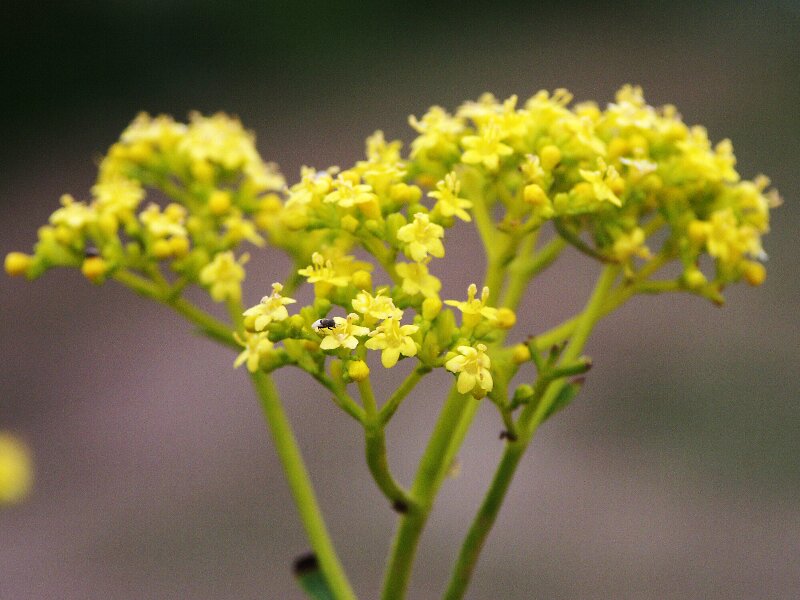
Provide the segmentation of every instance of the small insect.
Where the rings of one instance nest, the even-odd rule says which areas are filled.
[[[311,325],[312,329],[318,332],[323,331],[327,331],[335,329],[337,325],[333,318],[323,318],[316,321]]]
[[[96,247],[92,246],[87,246],[84,252],[85,259],[86,258],[92,258],[101,256],[99,251]]]

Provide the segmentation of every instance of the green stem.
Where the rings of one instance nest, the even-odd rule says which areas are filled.
[[[270,377],[262,372],[250,374],[254,385],[258,394],[263,411],[273,437],[276,449],[307,536],[323,572],[331,592],[337,600],[355,600],[355,595],[340,563],[323,519],[310,479],[288,419],[279,400],[277,391]]]
[[[174,297],[167,290],[144,278],[129,271],[119,270],[113,274],[113,279],[124,285],[136,293],[160,303],[173,309],[199,328],[201,332],[211,338],[231,348],[241,349],[233,336],[233,327],[217,319],[180,297]]]
[[[533,399],[523,410],[518,421],[518,439],[508,444],[491,484],[464,541],[445,595],[444,600],[457,600],[463,597],[482,548],[498,514],[519,462],[530,442],[537,426],[541,422],[564,383],[563,378],[552,384],[539,380],[536,393],[542,400]],[[620,271],[620,266],[606,266],[603,271],[572,335],[569,345],[560,358],[563,365],[578,359],[594,326],[602,315],[603,305]]]
[[[380,410],[378,416],[379,423],[384,426],[388,423],[404,399],[417,384],[422,377],[430,371],[430,367],[420,366],[412,371],[403,382],[395,391]]]
[[[473,398],[458,394],[454,387],[444,405],[422,458],[410,492],[417,504],[402,517],[393,542],[381,598],[385,600],[399,600],[404,597],[407,587],[419,540],[433,505],[434,498],[462,442],[480,402]]]
[[[367,463],[371,474],[381,492],[391,501],[395,509],[403,514],[412,508],[413,503],[407,492],[397,483],[390,471],[388,463],[384,428],[380,422],[377,409],[377,405],[369,378],[358,382],[358,385],[365,413],[364,425],[365,433],[365,447]]]

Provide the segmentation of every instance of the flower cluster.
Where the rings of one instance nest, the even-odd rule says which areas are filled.
[[[366,351],[379,351],[384,368],[411,357],[427,369],[443,368],[456,375],[458,392],[483,397],[505,386],[522,354],[503,346],[507,330],[515,325],[514,301],[502,301],[503,275],[490,287],[469,286],[466,300],[443,299],[435,262],[446,255],[445,231],[461,221],[475,224],[499,274],[513,262],[523,274],[540,268],[527,264],[539,230],[548,223],[562,242],[602,262],[621,264],[629,281],[650,289],[683,289],[719,302],[724,287],[741,279],[758,286],[765,278],[761,237],[769,229],[769,210],[780,202],[765,176],[741,181],[729,140],[712,145],[704,128],[686,126],[674,106],[655,108],[646,103],[638,87],[624,86],[605,110],[590,102],[572,105],[568,91],[540,92],[521,103],[515,95],[501,102],[488,93],[450,113],[438,106],[409,122],[417,134],[405,156],[401,144],[377,132],[366,140],[366,157],[348,169],[302,167],[298,181],[288,187],[274,165],[260,159],[252,135],[231,117],[192,115],[187,125],[165,117],[138,116],[104,158],[88,203],[66,196],[40,232],[33,256],[13,252],[5,258],[8,273],[35,277],[52,266],[76,266],[94,283],[131,272],[164,289],[165,298],[175,298],[189,283],[205,287],[213,300],[238,306],[248,257],[239,246],[270,244],[287,252],[296,264],[291,276],[246,312],[237,338],[244,348],[236,361],[254,371],[296,364],[323,382],[333,377],[331,354],[348,367],[335,369],[343,382],[367,376]],[[314,287],[314,301],[290,317],[288,296],[303,280]],[[680,266],[677,279],[653,282],[649,277],[670,261]],[[388,283],[379,288],[372,283],[375,269]],[[703,254],[713,258],[713,269],[699,267]],[[356,250],[370,254],[375,263],[356,259]],[[145,201],[150,194],[167,202]]]

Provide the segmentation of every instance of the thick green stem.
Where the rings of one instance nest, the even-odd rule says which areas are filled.
[[[394,509],[403,514],[412,508],[413,503],[407,492],[397,483],[390,471],[386,451],[386,444],[384,428],[380,422],[376,403],[370,382],[368,378],[358,382],[358,385],[365,413],[364,425],[365,431],[365,448],[367,463],[374,480],[381,491],[392,502]]]
[[[561,379],[553,383],[538,381],[535,397],[524,409],[518,421],[518,440],[509,442],[490,486],[464,541],[445,595],[445,600],[457,600],[463,597],[478,559],[479,554],[494,523],[520,460],[528,446],[538,425],[542,420],[564,384],[565,380]],[[619,266],[609,266],[604,269],[586,306],[579,318],[569,344],[561,357],[561,364],[569,364],[579,357],[594,326],[602,316],[604,303],[620,271]]]
[[[331,592],[337,600],[355,600],[355,595],[340,563],[325,524],[307,471],[287,417],[278,398],[277,391],[269,376],[258,371],[251,376],[274,441],[276,449],[302,522],[311,546],[317,558]]]

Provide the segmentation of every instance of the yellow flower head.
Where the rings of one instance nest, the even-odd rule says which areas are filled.
[[[242,315],[246,317],[254,317],[254,322],[253,329],[257,332],[261,332],[272,322],[282,321],[288,318],[288,312],[285,306],[296,302],[293,298],[280,296],[283,286],[279,283],[272,283],[272,294],[268,296],[264,296],[259,304],[246,310]]]
[[[261,359],[273,350],[274,344],[268,338],[266,332],[255,333],[249,332],[245,332],[245,339],[242,340],[236,335],[237,342],[245,348],[237,357],[234,362],[234,369],[246,363],[247,368],[251,373],[255,373],[259,368]]]
[[[462,162],[469,164],[482,164],[491,171],[497,171],[501,157],[513,154],[513,149],[501,141],[507,136],[496,121],[491,121],[475,135],[464,136],[461,141],[463,147],[467,149],[462,156]]]
[[[412,143],[411,159],[425,154],[434,155],[455,152],[457,148],[455,140],[464,129],[463,119],[451,115],[440,106],[434,106],[420,119],[410,115],[409,120],[409,125],[420,134]]]
[[[602,159],[598,158],[597,162],[599,170],[595,171],[580,169],[579,172],[582,178],[591,184],[594,196],[598,201],[603,202],[607,201],[621,208],[622,202],[616,193],[622,190],[620,189],[624,182],[616,170],[613,166],[608,166]]]
[[[331,329],[324,330],[325,336],[320,344],[321,350],[332,350],[338,348],[344,348],[352,350],[356,348],[358,344],[358,337],[363,337],[369,333],[369,328],[354,324],[360,319],[356,313],[350,313],[346,318],[338,317],[334,317],[335,327]]]
[[[650,250],[645,244],[646,238],[645,233],[641,228],[637,227],[629,232],[618,235],[614,241],[612,248],[612,253],[616,259],[622,262],[626,261],[633,256],[637,256],[644,259],[648,259],[652,256]]]
[[[237,301],[241,298],[241,283],[245,277],[245,270],[242,266],[249,260],[249,255],[244,254],[237,260],[231,251],[217,253],[212,262],[201,269],[199,276],[200,282],[207,287],[213,300],[219,302],[230,300]]]
[[[406,244],[404,251],[407,256],[417,262],[423,261],[429,254],[435,257],[440,258],[444,256],[444,247],[441,241],[444,235],[444,229],[440,225],[430,222],[429,214],[421,213],[415,213],[413,222],[403,226],[397,231],[397,239]]]
[[[434,297],[438,297],[438,293],[441,288],[441,281],[435,276],[430,274],[425,262],[419,262],[415,263],[398,263],[395,270],[402,279],[402,290],[409,295],[421,294],[427,298]]]
[[[100,213],[116,215],[127,215],[134,212],[145,195],[140,182],[121,177],[114,177],[107,180],[102,180],[92,187],[92,194],[95,199],[93,205]]]
[[[744,255],[762,259],[766,257],[762,247],[758,230],[751,225],[746,224],[740,225],[732,209],[729,208],[715,211],[708,222],[696,222],[695,228],[701,231],[705,236],[708,253],[724,264],[734,264],[742,260]]]
[[[489,288],[484,286],[480,299],[476,298],[477,288],[476,284],[471,284],[468,288],[468,299],[464,301],[446,300],[445,304],[458,308],[462,313],[463,326],[472,327],[476,326],[482,317],[492,321],[496,321],[498,312],[496,308],[486,306],[489,294]]]
[[[400,317],[391,317],[386,319],[373,331],[369,333],[370,338],[364,345],[369,349],[382,350],[381,357],[382,364],[386,368],[391,368],[397,363],[401,354],[408,357],[416,355],[417,347],[414,341],[410,336],[418,331],[418,325],[400,325]]]
[[[429,193],[430,196],[437,199],[436,209],[445,217],[450,217],[455,216],[467,222],[471,221],[471,215],[464,209],[470,209],[472,206],[472,202],[458,196],[460,190],[461,184],[454,171],[446,175],[444,180],[437,182],[437,190]]]
[[[403,311],[395,307],[391,297],[383,295],[383,290],[379,290],[374,298],[368,291],[360,291],[352,301],[352,306],[355,311],[364,315],[367,324],[390,318],[394,318],[398,319],[402,318]]]
[[[293,185],[289,190],[289,194],[285,205],[288,209],[297,205],[304,206],[308,205],[315,201],[320,199],[331,191],[333,183],[333,178],[330,171],[318,171],[311,167],[303,166],[301,169],[301,181]]]
[[[486,346],[479,343],[476,347],[466,346],[459,346],[457,350],[459,354],[448,360],[445,365],[447,370],[458,374],[457,385],[458,392],[462,394],[472,393],[477,398],[481,398],[493,389],[493,379],[490,371],[491,363],[490,359],[486,352]]]
[[[259,247],[263,247],[266,243],[264,238],[257,232],[254,222],[248,219],[243,218],[242,212],[237,209],[224,220],[224,226],[226,230],[226,239],[236,244],[242,240],[246,240]]]

